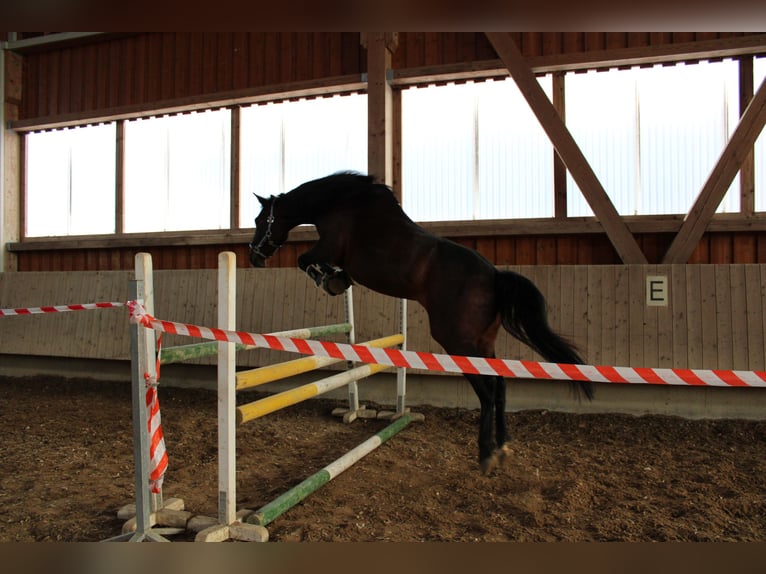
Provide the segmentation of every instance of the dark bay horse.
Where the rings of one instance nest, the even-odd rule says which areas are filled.
[[[299,267],[331,295],[341,294],[354,281],[385,295],[418,301],[428,312],[431,335],[448,354],[487,357],[495,357],[494,344],[500,326],[550,362],[584,364],[572,345],[551,330],[547,322],[545,301],[540,291],[527,278],[510,271],[500,271],[477,252],[443,238],[436,237],[417,225],[404,213],[390,189],[369,176],[346,172],[307,182],[285,194],[259,199],[262,209],[255,221],[256,229],[250,248],[250,262],[256,267],[265,267],[265,262],[287,239],[289,230],[300,224],[314,224],[319,235],[317,243],[298,258]],[[465,375],[480,400],[479,460],[482,471],[487,473],[508,454],[505,410],[506,394],[505,381],[501,376]],[[593,397],[589,383],[577,383],[587,398]],[[494,420],[495,440],[491,434]]]

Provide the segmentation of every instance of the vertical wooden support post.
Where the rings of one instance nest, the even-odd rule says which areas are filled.
[[[7,243],[18,242],[25,231],[24,198],[23,194],[25,173],[22,165],[24,138],[12,129],[6,129],[7,123],[18,119],[19,111],[22,99],[24,59],[21,55],[0,46],[0,271],[18,271],[18,255],[7,250]]]
[[[405,414],[406,403],[406,368],[397,368],[397,403],[396,414],[397,416]],[[399,320],[398,322],[399,332],[405,337],[399,347],[402,350],[406,350],[407,346],[407,299],[399,299]]]
[[[567,218],[567,200],[568,196],[567,183],[567,170],[565,165],[554,148],[553,155],[554,193],[554,218]],[[565,95],[565,72],[554,72],[552,78],[553,87],[552,96],[553,107],[558,113],[562,121],[566,122]]]
[[[154,301],[153,272],[152,258],[150,254],[141,252],[135,255],[135,279],[142,282],[143,288],[143,304],[144,308],[149,315],[155,316]],[[151,372],[153,376],[156,376],[155,370],[156,366],[154,360],[156,353],[155,336],[153,331],[147,334],[146,349],[147,356],[151,358],[150,363],[152,363],[151,370],[143,372]],[[151,508],[154,513],[163,507],[163,493],[151,493]]]
[[[389,75],[391,68],[391,49],[395,44],[397,35],[381,32],[372,32],[367,35],[367,55],[368,137],[368,172],[387,185],[393,184],[393,97]]]
[[[236,420],[235,416],[236,400],[235,357],[237,351],[233,342],[218,342],[218,403],[217,407],[218,415],[219,498],[219,523],[226,526],[236,521]],[[232,252],[221,252],[218,258],[218,327],[227,330],[235,330],[236,280],[236,255]]]
[[[751,217],[755,211],[755,160],[752,148],[743,161],[740,170],[740,213]],[[754,60],[752,55],[742,57],[739,61],[739,117],[743,115],[754,96]]]
[[[345,321],[351,325],[351,329],[347,332],[347,340],[349,344],[354,344],[356,341],[355,337],[353,299],[353,286],[351,286],[344,292],[344,299]],[[350,422],[355,419],[359,408],[359,403],[358,386],[357,381],[353,380],[348,385],[348,399],[349,403],[348,410],[348,416],[349,420],[344,422]],[[350,361],[346,363],[349,370],[353,368],[353,362]]]

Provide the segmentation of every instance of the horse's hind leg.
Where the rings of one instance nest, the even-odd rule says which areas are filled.
[[[495,447],[495,442],[492,437],[496,387],[497,377],[481,375],[473,375],[465,374],[480,401],[479,446],[479,464],[483,473],[488,474],[494,467],[497,461],[494,455]]]
[[[505,410],[506,404],[506,382],[503,377],[497,376],[495,383],[495,412],[496,434],[496,440],[498,448],[497,453],[498,462],[503,464],[511,452],[508,440],[507,423]]]

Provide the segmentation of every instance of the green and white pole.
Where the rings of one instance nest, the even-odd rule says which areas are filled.
[[[245,519],[248,523],[265,526],[329,482],[406,427],[413,420],[409,414],[405,414],[383,429],[341,457],[269,503],[265,505]]]

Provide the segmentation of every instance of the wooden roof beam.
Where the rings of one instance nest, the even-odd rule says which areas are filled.
[[[624,264],[646,264],[647,259],[625,223],[620,216],[579,147],[532,72],[509,33],[486,32],[486,35],[517,85],[569,171],[592,209]]]
[[[690,210],[686,216],[682,225],[664,257],[662,263],[686,263],[691,256],[714,216],[715,212],[740,168],[752,151],[754,144],[766,122],[766,79],[764,79],[757,92],[745,110],[736,128]]]

